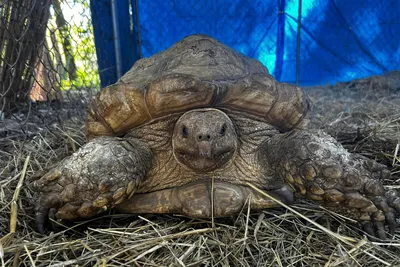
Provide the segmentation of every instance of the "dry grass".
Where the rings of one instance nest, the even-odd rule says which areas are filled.
[[[38,234],[34,229],[33,209],[35,198],[27,185],[31,175],[72,153],[84,142],[84,130],[82,120],[75,117],[70,120],[50,125],[35,133],[33,138],[19,140],[2,138],[0,143],[4,146],[0,154],[0,263],[4,266],[386,266],[400,266],[400,229],[390,241],[380,243],[367,241],[360,233],[355,222],[309,202],[301,201],[289,209],[275,209],[253,214],[249,213],[247,206],[237,218],[229,218],[212,221],[165,215],[136,215],[106,214],[99,218],[76,224],[66,231],[44,235]],[[324,87],[307,89],[316,106],[310,116],[312,126],[324,129],[339,139],[348,149],[378,160],[388,165],[394,174],[391,181],[385,181],[387,187],[400,187],[400,156],[396,149],[399,145],[400,127],[400,91],[364,89],[343,84],[328,91]],[[9,229],[13,221],[13,215],[16,219],[16,229]],[[19,181],[24,181],[23,186],[17,189]]]

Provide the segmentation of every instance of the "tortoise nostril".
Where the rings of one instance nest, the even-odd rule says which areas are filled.
[[[198,141],[209,141],[211,140],[211,136],[210,134],[202,135],[204,134],[199,134],[197,137]]]

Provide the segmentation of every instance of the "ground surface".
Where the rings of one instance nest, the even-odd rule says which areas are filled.
[[[27,185],[32,174],[50,165],[73,152],[84,143],[84,129],[83,122],[85,101],[77,100],[50,107],[45,105],[34,106],[0,123],[0,257],[2,266],[293,266],[400,266],[400,226],[392,239],[384,242],[371,242],[365,239],[354,222],[308,202],[300,202],[289,210],[282,208],[249,215],[246,206],[239,217],[212,221],[196,220],[175,216],[133,215],[106,214],[83,225],[79,224],[69,231],[44,235],[35,233],[33,215],[34,196]],[[386,164],[392,170],[393,178],[384,182],[386,186],[400,189],[400,152],[396,153],[400,142],[400,74],[395,72],[388,75],[329,86],[306,88],[315,105],[309,116],[311,127],[324,129],[345,145],[352,152],[357,152]],[[17,222],[14,234],[9,233],[13,221]]]

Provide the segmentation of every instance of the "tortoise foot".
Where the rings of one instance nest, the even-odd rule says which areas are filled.
[[[387,167],[363,156],[350,153],[331,137],[322,132],[312,133],[304,131],[300,131],[286,136],[280,143],[284,153],[278,166],[285,180],[303,197],[320,202],[332,210],[358,220],[362,224],[364,231],[371,235],[386,240],[386,232],[393,233],[397,226],[396,218],[400,215],[400,197],[397,191],[387,190],[383,187],[382,180],[390,178],[391,174]]]
[[[62,161],[43,176],[35,178],[32,184],[35,190],[40,192],[40,197],[36,207],[36,226],[38,231],[43,233],[50,216],[53,226],[58,221],[92,217],[122,202],[133,195],[140,179],[144,175],[146,166],[150,160],[146,164],[140,159],[150,159],[151,152],[136,143],[122,139],[106,137],[95,139],[88,143],[77,152]]]

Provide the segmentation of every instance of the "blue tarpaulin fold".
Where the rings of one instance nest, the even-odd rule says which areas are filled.
[[[156,0],[122,0],[130,5],[125,8],[131,12],[119,12],[120,16],[131,16],[131,18],[118,18],[123,23],[131,23],[130,27],[124,27],[125,33],[130,29],[131,34],[120,34],[122,51],[141,51],[132,56],[122,56],[125,71],[137,59],[140,52],[143,57],[148,57],[165,49],[186,36],[197,33],[207,34],[249,56],[259,59],[279,81],[295,83],[297,73],[300,85],[310,85],[332,83],[375,75],[400,68],[400,1],[396,0],[377,1],[373,0],[323,0],[319,1],[303,0],[174,0],[167,1]],[[96,42],[100,70],[115,69],[115,57],[106,55],[116,54],[111,43],[108,47],[104,42],[112,42],[101,37],[112,35],[112,26],[104,26],[101,16],[105,15],[96,11],[96,7],[103,5],[104,0],[91,2]],[[114,80],[107,78],[107,82],[101,77],[103,86],[116,81],[118,77],[114,74]],[[301,1],[301,13],[298,12]],[[118,8],[123,8],[121,3]]]

